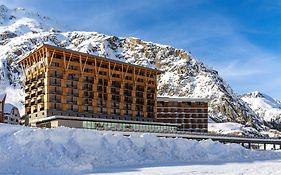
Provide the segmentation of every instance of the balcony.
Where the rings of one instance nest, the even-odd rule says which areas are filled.
[[[31,106],[36,104],[36,102],[35,101],[31,101],[30,105],[31,103]]]
[[[40,99],[36,102],[39,104],[44,102],[43,99]]]
[[[88,78],[87,80],[87,78],[83,80],[83,82],[92,84],[93,82],[94,84],[94,78]]]
[[[56,86],[61,87],[61,83],[51,82],[50,85],[52,86]],[[43,85],[44,85],[44,84],[43,83]]]
[[[40,95],[42,96],[38,96],[37,99],[37,103],[43,103],[44,101],[44,95]]]
[[[62,79],[63,77],[63,75],[61,74],[50,74],[50,77]]]
[[[34,93],[30,95],[30,98],[32,98],[36,96],[36,94]]]
[[[30,86],[31,88],[31,89],[35,87],[36,86],[36,82],[32,82]]]
[[[77,101],[69,100],[67,100],[67,103],[72,104],[77,104]]]
[[[83,104],[86,105],[92,105],[92,101],[83,101]]]
[[[79,95],[79,93],[77,92],[67,92],[67,96],[73,96],[78,97]]]
[[[44,93],[44,88],[42,87],[38,87],[37,95],[45,94]]]
[[[27,91],[25,91],[25,95],[26,97],[30,95],[31,93],[29,90]]]
[[[45,74],[43,73],[41,74],[39,74],[38,77],[40,79],[44,79],[45,78]]]
[[[26,101],[30,100],[30,96],[28,95],[29,96],[25,96],[25,101]]]
[[[51,95],[52,94],[61,95],[62,93],[62,91],[60,90],[51,90],[49,91]]]
[[[66,87],[68,88],[77,89],[77,85],[67,84]]]
[[[44,79],[40,79],[36,82],[38,83],[42,83],[43,82],[44,84]]]
[[[93,87],[91,86],[83,86],[82,90],[86,90],[91,91],[93,90]]]
[[[26,82],[25,80],[25,85],[30,85],[32,81],[31,80],[27,80]]]
[[[31,80],[32,82],[37,81],[38,77],[33,77]]]
[[[51,102],[61,103],[61,99],[55,98],[51,98],[50,101]]]
[[[26,107],[26,112],[27,114],[31,114],[31,107]]]
[[[25,106],[25,108],[27,108],[31,106],[29,103],[26,103]]]
[[[68,77],[68,80],[75,81],[79,81],[79,78],[77,77]]]

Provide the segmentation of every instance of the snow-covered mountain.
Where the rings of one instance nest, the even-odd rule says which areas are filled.
[[[248,93],[241,96],[242,100],[246,102],[255,112],[260,118],[264,120],[274,128],[281,129],[281,103],[280,101],[269,96],[260,92],[256,91],[254,92]]]
[[[12,92],[18,92],[13,95],[14,104],[23,99],[21,75],[21,71],[19,67],[15,62],[26,53],[33,49],[41,43],[46,43],[75,50],[105,57],[112,59],[116,59],[134,64],[151,67],[156,67],[163,71],[159,78],[158,89],[159,95],[180,96],[199,98],[206,98],[210,99],[209,107],[210,116],[214,121],[219,122],[231,121],[240,123],[247,126],[251,126],[260,129],[264,128],[263,121],[239,96],[235,94],[231,88],[219,75],[217,71],[209,68],[195,58],[187,51],[169,46],[147,42],[137,38],[131,37],[126,38],[122,37],[110,36],[94,32],[90,32],[72,31],[68,32],[50,18],[42,16],[36,13],[23,9],[9,9],[4,6],[0,6],[0,66],[0,88],[5,91]],[[11,87],[17,90],[10,91]]]

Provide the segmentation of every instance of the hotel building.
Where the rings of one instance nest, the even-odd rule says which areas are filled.
[[[123,62],[78,52],[49,45],[43,44],[34,50],[19,61],[24,70],[25,76],[25,105],[26,113],[29,117],[30,125],[34,126],[42,119],[51,116],[72,116],[83,118],[101,118],[123,120],[131,120],[147,122],[155,121],[157,111],[156,106],[157,75],[160,71]]]
[[[47,127],[53,127],[62,126],[84,128],[119,130],[146,131],[175,131],[179,129],[184,130],[188,127],[193,127],[193,125],[184,125],[186,113],[182,119],[172,120],[168,119],[159,108],[163,102],[158,102],[159,107],[157,109],[157,76],[160,72],[156,69],[148,68],[115,60],[79,52],[50,45],[42,44],[17,62],[22,66],[25,77],[25,110],[28,123],[32,126]],[[163,108],[164,112],[171,108]],[[169,116],[171,117],[180,117],[181,115]],[[195,126],[201,128],[201,124]]]
[[[182,98],[184,97],[158,97],[157,100],[157,120],[158,122],[179,124],[179,130],[187,131],[202,132],[207,132],[208,128],[208,100],[206,99]]]

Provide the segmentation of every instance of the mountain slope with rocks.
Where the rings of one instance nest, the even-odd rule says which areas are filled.
[[[278,129],[279,131],[281,128],[281,124],[280,126],[281,120],[281,103],[280,101],[269,96],[260,92],[256,91],[254,92],[248,93],[241,96],[242,100],[246,102],[251,108],[253,110],[254,110],[257,115],[262,119],[266,121],[269,126],[269,127]]]
[[[14,103],[20,104],[19,101],[23,101],[22,82],[22,73],[20,68],[16,63],[22,56],[43,43],[46,43],[104,57],[149,67],[155,67],[159,69],[163,72],[159,77],[158,90],[158,95],[179,96],[183,96],[193,98],[205,98],[210,99],[209,106],[210,117],[217,122],[221,122],[232,121],[261,130],[264,128],[264,123],[247,104],[236,95],[231,88],[219,75],[218,72],[207,67],[201,62],[195,59],[189,52],[169,46],[147,42],[137,38],[131,37],[126,38],[106,35],[93,32],[85,32],[77,31],[67,32],[53,21],[50,18],[44,17],[36,13],[23,9],[9,9],[4,6],[0,6],[0,68],[0,87],[3,91],[12,92],[8,89],[14,89]]]

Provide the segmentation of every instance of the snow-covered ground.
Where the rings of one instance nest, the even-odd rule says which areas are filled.
[[[161,175],[280,175],[281,173],[280,164],[281,166],[281,160],[272,160],[268,161],[260,161],[233,163],[216,162],[187,164],[171,164],[161,165],[149,167],[136,167],[109,169],[100,169],[94,173],[89,173],[89,175],[95,174],[102,175]]]
[[[248,135],[259,135],[259,132],[255,129],[251,127],[247,127],[241,124],[233,122],[227,122],[223,123],[208,123],[208,132],[213,133],[224,134],[241,135],[245,134],[246,133]],[[262,133],[265,134],[267,134],[267,132]]]
[[[250,163],[256,161],[263,161],[267,162],[281,159],[281,152],[275,151],[260,151],[248,150],[237,144],[223,144],[209,140],[197,142],[193,140],[165,138],[159,138],[151,134],[135,134],[129,137],[126,137],[117,133],[96,131],[92,130],[64,128],[48,129],[31,128],[19,126],[0,124],[0,174],[87,174],[103,172],[110,173],[124,171],[129,171],[132,173],[146,171],[144,174],[155,174],[152,172],[158,170],[152,167],[163,166],[159,168],[159,172],[165,172],[165,168],[176,169],[179,175],[180,170],[173,166],[185,165],[182,170],[187,171],[188,167],[193,168],[198,167],[198,171],[204,170],[199,167],[201,166],[206,168],[214,166],[229,166],[225,162],[236,164],[240,162]],[[137,170],[133,167],[150,167],[152,168]],[[164,174],[172,174],[170,173],[161,173]]]

